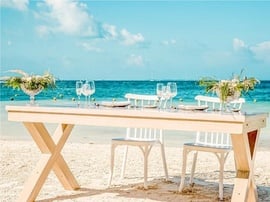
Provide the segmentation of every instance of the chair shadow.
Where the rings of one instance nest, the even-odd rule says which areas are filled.
[[[126,185],[116,185],[109,188],[99,189],[94,189],[86,187],[83,187],[77,190],[79,192],[65,195],[61,195],[54,197],[40,200],[36,200],[36,202],[48,202],[70,200],[74,200],[79,199],[105,194],[112,194],[122,199],[126,197],[128,202],[130,198],[135,199],[147,199],[159,201],[184,201],[188,200],[199,201],[215,201],[218,194],[216,194],[212,191],[210,196],[205,196],[205,192],[210,192],[208,191],[204,191],[204,187],[208,186],[203,186],[199,184],[193,187],[193,190],[188,192],[180,193],[177,191],[179,184],[180,179],[178,175],[177,177],[171,177],[168,182],[163,179],[159,179],[149,180],[148,183],[149,184],[148,189],[143,189],[143,183],[139,183]]]
[[[117,195],[117,197],[126,198],[128,202],[128,198],[139,198],[144,199],[150,194],[151,196],[151,192],[156,192],[159,188],[160,184],[172,184],[174,183],[170,181],[166,181],[162,179],[158,179],[156,180],[148,181],[149,185],[147,190],[143,188],[143,183],[139,183],[126,185],[118,185],[112,186],[109,188],[99,189],[95,189],[86,187],[82,187],[76,191],[80,192],[66,195],[62,195],[50,198],[38,200],[35,201],[38,202],[49,202],[56,201],[73,200],[81,198],[94,196],[97,195],[108,194],[108,193]],[[154,200],[167,201],[165,196],[163,200],[162,197],[158,196],[156,197],[148,197],[153,199]]]
[[[60,195],[55,197],[44,199],[38,200],[35,202],[48,202],[70,200],[74,200],[82,198],[100,195],[105,194],[112,194],[118,197],[123,201],[124,197],[128,202],[132,197],[132,200],[137,199],[146,199],[160,201],[184,201],[205,202],[220,201],[218,198],[218,182],[209,182],[202,179],[194,178],[194,183],[191,185],[186,185],[182,193],[179,193],[177,190],[179,185],[180,177],[178,176],[171,176],[168,182],[163,179],[156,179],[149,181],[148,180],[149,186],[148,190],[143,188],[143,183],[139,183],[126,185],[121,185],[113,186],[109,188],[99,189],[94,189],[86,187],[83,187],[77,190],[79,192],[65,195]],[[265,201],[269,200],[270,192],[270,187],[264,186],[257,186],[258,191],[259,201]],[[224,202],[230,201],[233,190],[233,184],[224,184]]]

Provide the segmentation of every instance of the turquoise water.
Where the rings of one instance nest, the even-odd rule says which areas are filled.
[[[165,83],[168,81],[95,81],[96,87],[96,92],[92,97],[96,99],[97,102],[104,100],[110,100],[115,99],[120,100],[124,100],[124,94],[129,93],[155,94],[156,83],[161,82]],[[23,92],[4,87],[1,83],[1,128],[0,139],[23,139],[30,140],[31,138],[26,130],[21,123],[11,122],[7,121],[7,114],[5,110],[5,105],[25,105],[29,99]],[[57,81],[57,89],[44,91],[35,97],[40,106],[45,105],[63,105],[76,106],[76,101],[73,100],[77,98],[75,92],[75,81]],[[124,128],[97,127],[81,126],[76,126],[71,136],[70,140],[73,141],[97,143],[110,143],[111,138],[116,137],[125,133]],[[245,95],[246,102],[243,107],[243,111],[252,112],[266,112],[270,113],[270,81],[262,81],[253,92],[252,90],[249,95]],[[183,103],[195,103],[194,97],[199,94],[206,94],[203,88],[199,87],[196,81],[177,81],[178,93],[174,100],[174,104]],[[166,144],[169,146],[181,146],[185,142],[194,140],[194,135],[190,135],[190,133],[184,132],[179,136],[180,132],[170,131],[166,131]],[[267,127],[261,130],[260,146],[264,148],[270,148],[270,121],[268,118]],[[56,126],[55,124],[48,125],[49,130],[53,131]]]
[[[92,97],[98,101],[99,100],[123,99],[125,94],[127,93],[156,94],[156,86],[157,82],[161,82],[165,83],[169,81],[95,81],[96,88],[96,92]],[[36,98],[38,100],[71,100],[76,97],[75,90],[75,81],[69,80],[67,81],[57,81],[57,88],[52,90],[47,90],[40,93]],[[196,95],[201,94],[206,94],[203,88],[199,86],[197,81],[176,81],[178,89],[178,93],[174,100],[177,101],[181,100],[185,102],[193,102]],[[260,85],[257,85],[255,90],[244,96],[247,102],[252,102],[256,99],[256,102],[270,102],[270,81],[261,81]],[[17,101],[30,99],[21,91],[15,90],[10,88],[6,88],[2,82],[1,85],[1,101],[6,101],[13,100]]]

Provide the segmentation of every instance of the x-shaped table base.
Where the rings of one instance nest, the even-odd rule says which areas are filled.
[[[35,200],[41,189],[45,181],[51,170],[53,170],[59,180],[65,189],[70,190],[74,190],[79,188],[79,185],[61,154],[61,151],[67,140],[72,130],[74,125],[60,124],[55,131],[52,138],[49,133],[45,127],[43,123],[38,123],[24,122],[25,127],[26,127],[39,148],[42,153],[41,159],[39,161],[31,176],[26,183],[20,196],[18,200],[20,202],[24,201],[31,202]]]
[[[242,135],[232,135],[232,143],[234,151],[235,160],[236,166],[236,176],[233,193],[231,201],[237,201],[253,202],[258,201],[258,197],[257,190],[254,180],[254,166],[255,156],[259,137],[259,132],[260,131],[256,130]]]

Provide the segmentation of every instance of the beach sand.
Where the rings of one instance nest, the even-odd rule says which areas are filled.
[[[107,184],[109,175],[110,155],[110,144],[98,144],[90,142],[82,143],[69,141],[63,149],[62,153],[68,164],[72,172],[81,186],[80,190],[74,191],[68,191],[64,189],[52,171],[38,195],[37,201],[42,202],[56,201],[63,202],[78,201],[82,202],[89,201],[148,201],[191,201],[195,202],[218,201],[218,163],[216,157],[212,154],[200,153],[196,170],[195,181],[194,187],[187,185],[183,193],[177,193],[177,189],[179,184],[182,161],[182,147],[166,147],[166,154],[169,176],[169,182],[165,181],[164,174],[161,161],[160,150],[158,146],[154,147],[149,156],[149,190],[143,190],[143,163],[141,151],[137,148],[131,148],[129,153],[125,179],[120,180],[120,170],[123,153],[123,147],[118,147],[116,151],[116,166],[111,188],[107,188]],[[38,161],[40,156],[40,152],[33,141],[25,140],[0,140],[1,147],[0,148],[0,201],[7,202],[15,201],[19,195],[25,182]],[[264,150],[257,153],[255,165],[255,181],[258,187],[259,202],[270,201],[270,151]],[[231,152],[225,165],[224,182],[224,191],[225,201],[229,201],[232,194],[235,173],[234,168],[233,154]],[[191,154],[188,162],[191,163]]]

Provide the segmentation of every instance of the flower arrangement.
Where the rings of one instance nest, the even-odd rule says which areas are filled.
[[[255,87],[260,81],[254,77],[245,77],[241,78],[242,71],[240,75],[234,75],[231,79],[227,80],[218,80],[210,78],[203,78],[199,80],[199,85],[205,87],[207,93],[212,92],[217,94],[220,98],[222,102],[224,102],[231,101],[240,97],[243,93],[247,93],[252,90],[254,90]]]
[[[19,74],[21,76],[15,76],[7,77],[5,80],[5,86],[14,88],[15,89],[19,89],[23,90],[26,89],[29,91],[41,90],[49,88],[55,88],[55,79],[53,75],[49,73],[45,73],[44,75],[37,75],[29,74],[21,70],[11,70],[8,72],[11,72]]]
[[[55,79],[53,75],[49,73],[45,73],[44,75],[37,75],[29,74],[21,70],[16,69],[18,70],[12,70],[8,71],[11,72],[19,74],[19,76],[15,76],[7,77],[3,79],[1,79],[5,81],[5,86],[10,87],[14,89],[22,90],[25,93],[30,96],[30,105],[34,106],[35,104],[36,106],[35,99],[35,95],[39,94],[42,90],[50,88],[54,88],[56,87],[55,83]]]

